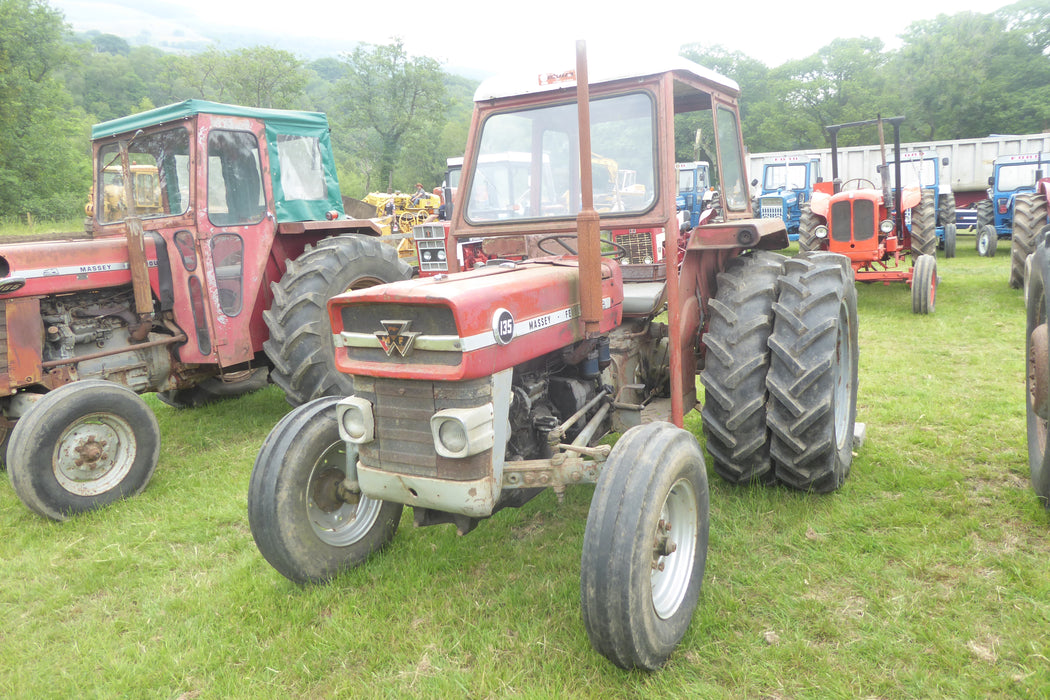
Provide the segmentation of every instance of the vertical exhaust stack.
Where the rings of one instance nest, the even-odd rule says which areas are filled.
[[[598,336],[601,313],[601,273],[600,218],[593,206],[590,121],[589,114],[589,83],[586,54],[586,43],[580,39],[576,46],[576,66],[579,131],[579,156],[582,197],[581,210],[577,217],[578,253],[581,315],[585,325],[585,331],[588,338]]]

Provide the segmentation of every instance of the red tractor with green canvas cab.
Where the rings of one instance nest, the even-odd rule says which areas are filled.
[[[181,408],[261,388],[269,378],[281,386],[292,404],[350,391],[350,378],[334,370],[334,348],[325,305],[328,298],[344,290],[408,278],[412,270],[398,260],[395,249],[379,240],[375,222],[344,217],[325,116],[320,113],[257,109],[192,100],[96,125],[93,130],[93,199],[85,232],[9,239],[0,244],[0,423],[4,430],[7,470],[17,495],[34,511],[56,520],[136,494],[146,486],[158,462],[160,438],[157,421],[139,394],[156,391],[162,401]]]
[[[704,456],[694,435],[682,427],[685,414],[699,407],[697,377],[707,390],[702,415],[707,447],[717,473],[735,483],[781,483],[804,491],[829,492],[841,486],[851,466],[857,392],[857,298],[848,258],[824,252],[788,258],[775,252],[789,244],[783,221],[754,219],[751,213],[735,82],[684,59],[589,67],[580,45],[575,68],[486,80],[479,87],[450,234],[455,239],[481,239],[528,258],[457,271],[452,257],[448,273],[342,294],[328,302],[338,367],[354,384],[349,396],[320,398],[292,410],[265,439],[250,479],[248,502],[251,532],[264,558],[284,576],[298,583],[326,581],[385,547],[393,539],[408,505],[416,525],[452,524],[463,535],[504,507],[520,506],[548,487],[560,496],[568,486],[596,484],[583,539],[580,586],[584,625],[594,648],[622,668],[656,669],[665,663],[684,635],[698,601],[708,548],[709,498]],[[676,233],[675,114],[693,112],[708,114],[716,137],[724,220],[692,229],[680,267],[676,261]],[[589,172],[594,152],[635,173],[633,195],[614,210],[596,211],[600,191]],[[495,203],[478,168],[493,153],[529,153],[529,173]],[[606,231],[650,232],[666,251],[637,263]],[[612,446],[601,438],[620,434]]]
[[[938,239],[936,228],[936,197],[931,189],[924,193],[918,184],[906,187],[902,185],[900,146],[900,127],[903,117],[895,117],[827,126],[832,138],[832,182],[818,183],[809,208],[803,211],[799,242],[801,251],[827,251],[842,254],[849,259],[855,279],[860,282],[904,282],[912,288],[912,311],[920,315],[934,312],[938,280],[936,254]],[[881,188],[867,178],[853,178],[844,182],[839,181],[837,165],[837,134],[841,128],[877,125],[884,155],[883,123],[890,123],[894,129],[894,173],[890,173],[884,156],[881,168]]]

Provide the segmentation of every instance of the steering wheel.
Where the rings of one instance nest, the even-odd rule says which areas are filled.
[[[536,242],[537,247],[543,252],[549,255],[561,255],[565,253],[553,250],[544,245],[550,242],[557,243],[563,250],[574,256],[578,255],[578,252],[568,243],[566,239],[576,240],[576,236],[555,234],[543,237]],[[629,257],[629,251],[622,245],[616,242],[603,238],[601,240],[601,244],[612,246],[615,250],[603,252],[601,257],[609,257],[614,260],[619,261]]]
[[[577,237],[564,234],[553,234],[555,235],[546,236],[535,242],[535,246],[548,255],[564,255],[565,253],[551,250],[545,246],[547,242],[555,242],[570,255],[579,255],[573,247],[569,245],[567,239],[575,240]],[[606,238],[602,238],[603,245],[612,246],[613,250],[602,253],[602,257],[607,257],[617,261],[630,257],[630,252],[616,241]]]
[[[861,189],[860,184],[865,182],[870,189],[875,189],[875,185],[870,179],[860,177],[849,179],[843,182],[840,187],[841,191],[847,189],[846,185],[850,183],[857,183],[857,185],[851,189]]]

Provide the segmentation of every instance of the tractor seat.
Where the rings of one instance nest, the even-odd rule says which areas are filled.
[[[623,304],[622,308],[624,316],[654,316],[666,300],[666,281],[659,282],[628,282],[623,284]]]

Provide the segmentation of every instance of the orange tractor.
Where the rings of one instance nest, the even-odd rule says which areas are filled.
[[[920,188],[901,186],[900,127],[903,116],[828,126],[832,142],[832,182],[817,183],[810,205],[803,210],[799,239],[800,251],[823,250],[842,254],[849,258],[857,282],[903,282],[911,286],[913,313],[926,314],[934,312],[936,288],[938,284],[936,254],[937,243],[935,198],[924,197]],[[837,134],[841,128],[877,125],[883,152],[883,164],[880,168],[881,188],[867,178],[853,178],[841,183],[838,177]],[[886,121],[894,127],[894,173],[891,178],[886,162],[883,126]]]

